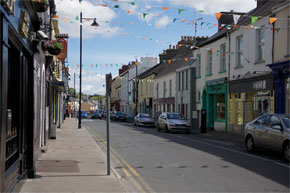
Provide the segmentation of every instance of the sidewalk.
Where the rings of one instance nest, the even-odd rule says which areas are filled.
[[[101,151],[86,129],[78,129],[76,120],[72,118],[69,119],[66,119],[61,129],[57,130],[56,140],[50,140],[49,143],[47,152],[42,154],[39,161],[37,169],[36,178],[34,179],[27,179],[19,192],[100,192],[125,192],[118,179],[112,171],[111,176],[107,176],[106,164],[106,160],[103,153]]]

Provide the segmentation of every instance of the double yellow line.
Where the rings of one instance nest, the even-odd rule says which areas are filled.
[[[126,176],[130,179],[133,184],[135,185],[139,192],[145,193],[147,192],[151,193],[155,193],[155,192],[152,188],[142,177],[139,173],[122,158],[122,156],[111,147],[111,155],[114,160],[119,164],[122,166],[123,165],[126,167],[122,167],[122,170]],[[96,132],[95,135],[98,139],[98,140],[104,142],[100,144],[103,145],[101,146],[105,149],[107,148],[105,144],[107,144],[105,140],[99,135]]]

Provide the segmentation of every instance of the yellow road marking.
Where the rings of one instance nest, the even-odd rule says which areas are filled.
[[[113,154],[111,155],[115,154],[115,156],[119,158],[121,162],[123,162],[127,167],[133,174],[134,175],[137,177],[146,188],[149,192],[154,193],[155,193],[155,192],[147,182],[140,176],[138,172],[129,165],[122,157],[122,156],[111,147],[112,152]],[[97,137],[106,144],[106,141],[103,140],[101,136],[96,133]]]
[[[141,186],[132,176],[125,168],[122,168],[122,170],[126,175],[127,176],[132,178],[129,178],[132,182],[137,188],[140,192],[145,193],[144,189]],[[114,152],[111,153],[113,154],[111,154],[113,158],[117,163],[121,164],[121,161],[115,156],[118,156],[114,154]],[[103,141],[103,140],[97,133],[96,136],[99,140],[104,142],[104,143],[101,143],[103,147],[104,148],[105,148],[107,147],[103,144],[105,143],[107,143]]]
[[[124,168],[122,168],[123,172],[129,177],[131,177],[131,174]]]

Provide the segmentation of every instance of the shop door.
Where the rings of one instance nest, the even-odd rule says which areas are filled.
[[[214,126],[215,110],[215,104],[214,95],[210,94],[212,95],[208,95],[208,107],[207,111],[208,113],[207,126],[213,128]]]

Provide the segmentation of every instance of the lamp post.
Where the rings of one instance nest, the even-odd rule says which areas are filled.
[[[91,26],[96,27],[100,26],[99,25],[96,21],[96,18],[83,18],[82,16],[82,12],[80,12],[80,86],[79,91],[80,89],[79,96],[79,118],[78,116],[79,120],[78,127],[80,129],[82,128],[81,123],[81,99],[82,95],[81,91],[82,87],[82,21],[83,19],[90,20],[94,20],[92,24],[91,25]]]

